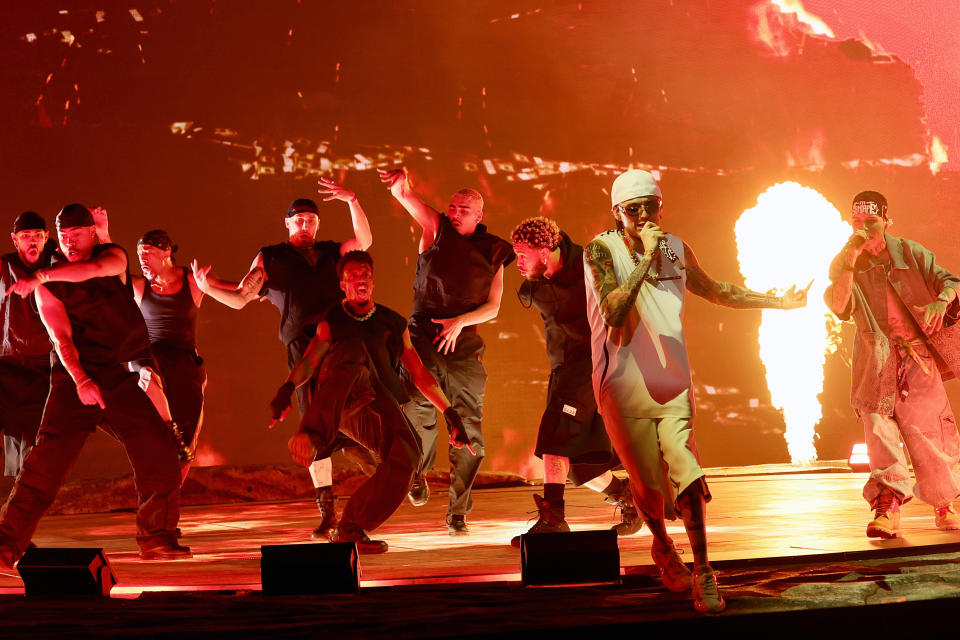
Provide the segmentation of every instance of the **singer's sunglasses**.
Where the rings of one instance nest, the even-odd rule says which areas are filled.
[[[632,218],[639,217],[642,211],[648,215],[656,214],[661,209],[661,203],[660,199],[654,197],[650,199],[631,203],[625,206],[621,204],[614,206],[615,210]]]

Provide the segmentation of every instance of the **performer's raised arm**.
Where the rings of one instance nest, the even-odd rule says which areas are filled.
[[[381,181],[389,187],[391,193],[409,213],[421,228],[422,232],[419,247],[420,254],[433,244],[439,228],[439,212],[425,203],[412,189],[405,169],[397,169],[388,171],[378,170]]]
[[[757,292],[735,284],[715,280],[702,269],[693,251],[684,243],[684,258],[687,275],[687,290],[715,304],[740,309],[768,308],[783,309],[792,309],[805,306],[807,294],[812,282],[805,288],[797,290],[795,285],[790,287],[783,296]]]
[[[325,196],[322,201],[326,202],[334,199],[346,202],[349,206],[354,237],[343,242],[340,249],[341,255],[354,250],[367,250],[372,244],[372,234],[367,217],[355,193],[331,180],[321,178],[317,181],[320,186],[318,193]]]

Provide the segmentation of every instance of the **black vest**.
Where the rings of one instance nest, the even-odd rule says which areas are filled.
[[[540,313],[544,323],[547,353],[552,369],[578,361],[591,361],[591,332],[587,315],[582,247],[573,243],[567,235],[561,232],[560,248],[562,267],[552,277],[524,281],[518,292],[521,303],[528,308],[532,304]]]
[[[316,325],[325,309],[343,297],[336,271],[336,265],[340,257],[340,243],[328,241],[314,243],[313,248],[317,263],[313,266],[300,251],[288,242],[260,249],[267,280],[259,295],[264,296],[281,312],[279,337],[285,346],[304,334],[312,336]]]
[[[449,318],[474,310],[488,300],[492,281],[498,270],[512,261],[514,257],[511,244],[488,232],[483,224],[478,224],[474,233],[467,236],[460,235],[445,215],[440,214],[437,234],[433,244],[419,255],[414,285],[413,322],[429,327],[431,318]]]
[[[196,349],[196,329],[198,309],[194,301],[189,283],[188,272],[186,268],[178,268],[182,276],[182,286],[177,293],[170,295],[155,294],[148,280],[145,284],[140,306],[141,312],[145,320],[151,345],[160,343],[191,351]]]
[[[380,380],[391,393],[400,405],[409,400],[399,374],[400,368],[400,358],[403,352],[403,334],[408,324],[404,317],[383,305],[377,304],[374,314],[365,321],[359,321],[345,312],[340,303],[336,303],[327,310],[324,320],[329,324],[333,343],[348,338],[358,338],[362,339],[375,366]]]
[[[79,353],[81,364],[96,366],[115,365],[151,357],[150,344],[145,321],[134,299],[128,268],[125,283],[117,276],[97,277],[80,283],[49,282],[44,286],[64,304],[73,332],[73,342]],[[91,258],[96,258],[109,248],[122,248],[115,244],[98,244],[94,248]],[[65,258],[58,256],[53,264],[68,262]]]
[[[52,346],[47,331],[40,318],[33,295],[23,298],[15,294],[7,295],[8,289],[20,279],[29,275],[38,269],[49,266],[55,249],[52,241],[48,241],[36,265],[32,266],[26,265],[16,252],[3,255],[0,259],[0,324],[2,328],[0,347],[0,357],[5,358],[49,359]]]

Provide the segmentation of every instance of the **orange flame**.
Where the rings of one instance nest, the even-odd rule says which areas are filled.
[[[818,459],[814,442],[816,425],[823,415],[818,396],[823,390],[823,368],[827,351],[835,348],[835,335],[839,329],[822,298],[828,282],[829,264],[851,233],[851,229],[834,206],[815,190],[793,182],[785,182],[773,186],[758,197],[756,206],[743,212],[735,227],[740,268],[748,288],[763,291],[774,289],[782,291],[792,285],[804,287],[812,281],[806,307],[790,311],[764,310],[758,336],[759,349],[773,405],[782,411],[786,427],[785,436],[792,464],[807,464]],[[799,240],[798,232],[802,229],[817,229],[816,237],[806,241]]]

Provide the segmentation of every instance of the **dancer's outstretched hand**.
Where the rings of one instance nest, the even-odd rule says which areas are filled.
[[[290,410],[291,402],[291,397],[295,389],[293,382],[287,381],[278,390],[274,398],[270,403],[270,406],[273,419],[267,427],[271,430],[278,421],[283,421]]]
[[[472,455],[477,455],[473,447],[466,432],[462,419],[451,406],[442,412],[449,432],[449,445],[457,449],[465,447],[469,450]]]

